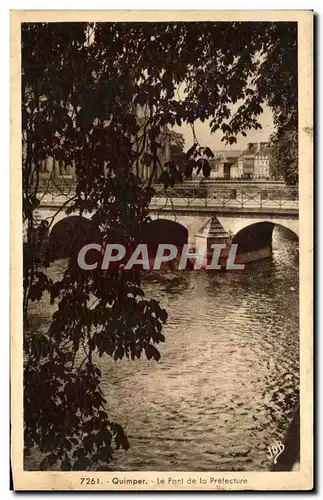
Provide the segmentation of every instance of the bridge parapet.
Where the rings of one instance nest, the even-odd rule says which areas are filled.
[[[298,187],[277,186],[273,187],[233,187],[231,188],[219,186],[215,187],[211,190],[202,185],[198,187],[193,187],[177,186],[166,191],[160,187],[157,191],[152,203],[159,204],[161,199],[169,201],[175,204],[180,200],[188,205],[197,204],[205,207],[210,206],[222,206],[220,207],[231,206],[238,207],[255,206],[261,208],[267,206],[281,208],[288,205],[292,208],[298,208]]]
[[[160,188],[156,190],[156,192],[151,202],[151,208],[168,210],[172,209],[211,209],[215,211],[219,208],[228,210],[237,209],[255,211],[253,210],[275,211],[275,208],[279,213],[282,209],[298,211],[298,187],[277,186],[270,188],[254,188],[251,190],[244,187],[238,188],[217,187],[211,190],[206,189],[203,185],[199,187],[193,187],[177,186],[166,191]],[[49,193],[42,196],[42,205],[60,206],[67,201],[68,197],[59,195],[53,193]]]

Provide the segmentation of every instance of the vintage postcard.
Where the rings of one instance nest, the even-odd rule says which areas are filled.
[[[312,490],[313,477],[313,11],[11,11],[11,463],[15,490]]]

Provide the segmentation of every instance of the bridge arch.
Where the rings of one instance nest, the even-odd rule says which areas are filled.
[[[276,227],[284,230],[284,232],[290,235],[294,238],[298,240],[299,240],[298,225],[297,228],[293,227],[288,227],[290,226],[281,223],[277,223],[277,221],[274,225],[274,229]]]
[[[218,220],[227,232],[233,236],[237,235],[239,231],[249,226],[257,223],[268,222],[285,228],[291,231],[298,237],[299,235],[299,223],[298,218],[290,217],[286,216],[282,217],[258,217],[250,216],[245,217],[227,216],[217,216]]]
[[[274,223],[265,221],[263,222],[259,222],[252,224],[246,226],[236,233],[233,238],[232,243],[237,244],[237,254],[245,254],[249,252],[261,250],[267,248],[271,250],[272,239],[272,235],[274,227]]]
[[[292,229],[283,224],[275,222],[271,220],[269,221],[261,221],[246,225],[235,234],[232,240],[233,243],[238,245],[237,254],[244,254],[246,255],[255,252],[260,252],[265,256],[271,255],[272,249],[272,238],[274,227],[280,227],[298,239],[298,234]]]
[[[76,256],[80,249],[87,244],[92,243],[97,243],[101,245],[103,241],[102,235],[98,227],[88,218],[77,215],[72,215],[63,218],[56,222],[52,228],[49,234],[46,252],[49,261]]]
[[[143,233],[143,242],[146,243],[149,249],[152,253],[156,252],[159,244],[173,244],[179,248],[188,242],[188,237],[189,233],[187,228],[179,222],[165,218],[157,218],[146,224]]]

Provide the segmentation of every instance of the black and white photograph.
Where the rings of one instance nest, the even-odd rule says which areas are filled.
[[[16,60],[12,65],[12,208],[14,219],[11,244],[16,257],[12,264],[12,393],[12,468],[17,489],[177,490],[312,489],[312,286],[312,191],[313,187],[312,58],[313,15],[312,11],[233,11],[230,15],[215,11],[201,15],[173,11],[130,12],[13,11],[11,32]]]

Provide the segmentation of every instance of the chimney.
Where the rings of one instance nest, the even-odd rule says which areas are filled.
[[[259,153],[262,145],[261,141],[260,143],[259,141],[256,145],[256,154]]]

